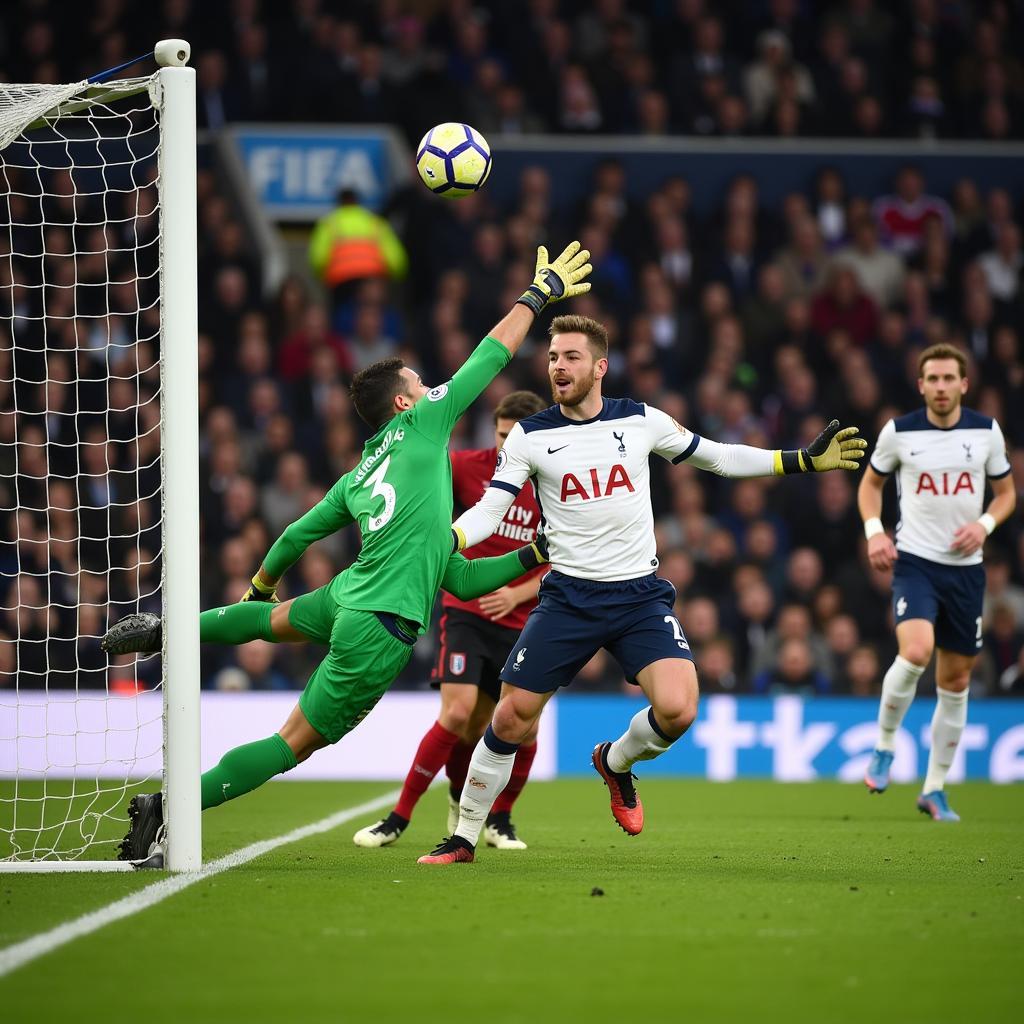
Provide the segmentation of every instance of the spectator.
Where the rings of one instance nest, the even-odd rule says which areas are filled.
[[[752,118],[756,122],[762,122],[775,103],[779,93],[781,77],[785,74],[792,75],[794,80],[794,100],[807,107],[815,101],[813,80],[804,66],[792,60],[790,42],[782,31],[770,28],[759,35],[757,41],[758,59],[747,68],[745,75],[745,90]]]
[[[1024,252],[1021,247],[1021,234],[1018,226],[1010,221],[999,226],[994,249],[984,253],[978,261],[984,273],[991,295],[997,300],[1008,303],[1014,302],[1020,293],[1020,283],[1021,273],[1024,268]]]
[[[357,372],[372,363],[395,354],[398,345],[395,339],[385,334],[383,330],[383,317],[380,308],[374,305],[364,304],[356,308],[354,330],[349,347],[353,369]]]
[[[563,131],[571,133],[583,133],[596,132],[602,127],[603,117],[596,92],[583,66],[576,64],[569,64],[562,70],[559,91],[560,103],[559,126]]]
[[[873,216],[878,223],[883,241],[901,255],[911,254],[919,248],[923,240],[926,222],[933,218],[939,218],[946,232],[951,234],[953,223],[951,210],[944,199],[924,193],[925,183],[922,173],[915,167],[907,166],[902,169],[897,176],[895,193],[881,197],[873,203]]]
[[[1015,610],[1008,604],[1002,603],[992,603],[988,625],[984,635],[984,651],[992,660],[997,678],[1002,676],[1015,665],[1024,646],[1024,629],[1017,623]]]
[[[1000,607],[1008,609],[1012,615],[1015,630],[1024,630],[1024,587],[1012,580],[1010,559],[998,550],[992,554],[986,553],[985,565],[986,573],[986,584],[983,613],[986,629],[990,626],[995,608]]]
[[[308,485],[308,472],[305,457],[295,452],[283,455],[278,463],[273,482],[264,489],[262,498],[261,511],[272,534],[276,536],[283,532],[284,528],[301,516],[309,508],[304,504]]]
[[[882,677],[878,654],[874,646],[863,644],[855,648],[847,658],[843,683],[850,694],[860,697],[877,697],[881,692]]]
[[[317,222],[310,241],[309,256],[311,265],[317,276],[333,294],[336,306],[351,296],[360,282],[368,278],[388,278],[398,281],[406,275],[408,258],[404,247],[386,220],[360,205],[356,190],[345,186],[338,194],[338,207]]]
[[[740,681],[735,671],[732,647],[728,639],[723,636],[716,636],[706,642],[696,660],[697,668],[701,682],[701,691],[706,694],[721,693],[736,693],[740,688]]]
[[[758,270],[758,260],[755,247],[756,242],[754,221],[750,217],[735,215],[726,226],[720,252],[712,261],[709,271],[709,277],[726,285],[736,301],[741,300],[753,292]]]
[[[238,647],[233,652],[234,665],[230,665],[221,669],[210,682],[213,689],[224,691],[276,691],[292,689],[292,685],[286,676],[274,667],[275,645],[261,640],[256,640]]]
[[[322,348],[328,350],[339,371],[348,376],[352,375],[353,369],[351,356],[342,338],[331,329],[327,311],[321,304],[313,303],[306,308],[302,316],[302,323],[299,329],[285,338],[278,352],[277,369],[283,380],[294,380],[309,373],[316,352]]]
[[[894,252],[882,248],[878,241],[878,229],[870,218],[863,218],[853,227],[853,243],[837,251],[833,259],[834,264],[840,264],[850,267],[855,273],[863,289],[879,308],[884,309],[894,305],[901,294],[905,273],[904,264]]]
[[[833,660],[822,635],[814,630],[810,610],[802,605],[790,603],[781,607],[774,627],[769,631],[761,648],[750,669],[754,677],[778,667],[778,659],[783,646],[789,641],[796,640],[807,647],[812,668],[827,679],[835,673]]]
[[[867,345],[874,337],[877,329],[878,315],[876,306],[869,296],[861,289],[856,273],[848,267],[838,264],[828,272],[825,289],[815,297],[811,309],[811,320],[813,328],[819,336],[825,336],[837,329],[843,329],[858,345]]]
[[[756,675],[752,682],[753,692],[774,694],[791,693],[809,696],[827,693],[830,687],[827,677],[815,668],[809,645],[804,639],[792,638],[782,643],[772,665]]]
[[[809,298],[818,291],[824,282],[828,264],[828,260],[818,226],[810,216],[804,216],[793,225],[790,245],[777,254],[775,261],[783,275],[786,298]]]

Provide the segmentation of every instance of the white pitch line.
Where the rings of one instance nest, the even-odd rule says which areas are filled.
[[[166,878],[99,909],[0,950],[0,978],[70,942],[151,907],[199,882],[248,862],[280,847],[333,829],[364,814],[379,810],[394,803],[401,794],[397,789],[362,804],[339,811],[318,821],[273,838],[257,842],[210,862],[194,873],[182,873]]]

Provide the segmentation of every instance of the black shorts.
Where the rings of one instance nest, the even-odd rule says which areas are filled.
[[[583,667],[602,646],[619,662],[629,683],[636,683],[636,675],[649,664],[662,659],[693,660],[689,645],[673,610],[677,592],[671,583],[653,574],[623,581],[595,581],[571,577],[551,569],[541,583],[539,604],[533,609],[501,672],[501,679],[517,687],[539,693],[549,693],[570,684]]]
[[[976,656],[982,647],[982,613],[986,579],[985,569],[981,563],[963,566],[941,564],[901,550],[894,566],[893,587],[893,607],[896,624],[911,619],[920,618],[933,622],[936,647],[967,656]]]
[[[519,631],[490,622],[462,609],[444,609],[440,625],[440,649],[431,682],[432,687],[439,687],[441,683],[467,684],[476,686],[497,702],[500,695],[501,683],[499,675],[511,648],[519,636]]]

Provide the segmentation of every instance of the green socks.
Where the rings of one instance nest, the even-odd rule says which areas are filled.
[[[297,762],[293,752],[280,735],[276,733],[270,737],[234,748],[226,753],[217,766],[201,776],[202,810],[216,806],[257,788],[274,776],[294,768]],[[271,627],[272,602],[244,602],[206,611],[200,614],[200,642],[239,645],[257,639],[275,642]]]
[[[294,768],[297,763],[294,753],[280,735],[276,733],[267,738],[237,747],[227,752],[217,766],[204,773],[201,778],[202,810],[213,807],[242,795],[260,786],[274,776]],[[246,605],[238,605],[231,608],[242,608]]]
[[[250,601],[208,610],[200,614],[200,641],[204,643],[216,643],[228,645],[239,645],[257,639],[275,642],[271,627],[272,603]]]

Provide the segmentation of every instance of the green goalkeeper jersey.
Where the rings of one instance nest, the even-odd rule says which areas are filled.
[[[276,579],[315,541],[357,521],[363,545],[356,561],[329,584],[337,605],[353,609],[389,612],[418,623],[423,632],[452,554],[452,480],[448,444],[453,427],[467,408],[507,364],[512,356],[500,342],[487,336],[448,383],[430,390],[413,408],[395,416],[366,443],[359,466],[339,479],[322,501],[284,531],[264,560],[265,570]]]

